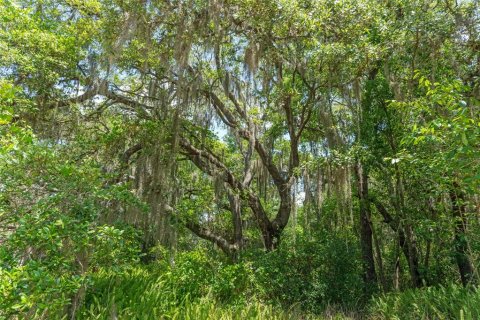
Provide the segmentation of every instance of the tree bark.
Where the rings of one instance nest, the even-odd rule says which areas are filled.
[[[285,194],[281,201],[279,211],[276,218],[273,222],[270,221],[267,214],[264,209],[258,196],[249,189],[245,187],[225,165],[215,155],[208,151],[199,149],[191,144],[187,139],[181,138],[180,145],[183,154],[187,156],[199,169],[211,176],[215,175],[212,166],[223,173],[223,178],[228,188],[233,192],[237,192],[243,196],[253,213],[253,215],[262,234],[265,249],[268,251],[274,250],[278,245],[281,232],[286,225],[291,208],[291,202],[290,198],[285,199]],[[216,242],[214,237],[203,238]],[[286,193],[291,189],[287,189]]]
[[[455,257],[463,286],[466,286],[474,281],[474,268],[468,254],[468,243],[466,237],[466,226],[465,215],[464,215],[466,207],[464,203],[464,197],[463,192],[451,189],[449,194],[451,199],[453,216],[455,220],[454,239],[454,245]]]
[[[239,248],[243,247],[243,234],[241,214],[241,207],[240,200],[239,196],[234,194],[230,192],[228,195],[230,206],[232,213],[232,219],[234,230],[234,243],[237,244]]]
[[[381,245],[377,235],[376,234],[375,230],[372,230],[373,239],[375,246],[375,250],[378,269],[378,280],[380,284],[382,292],[386,292],[387,286],[386,284],[384,271],[383,266],[383,262],[381,249]]]
[[[366,293],[369,294],[373,292],[377,284],[376,279],[375,265],[373,249],[373,235],[370,217],[371,216],[368,189],[368,174],[359,161],[355,167],[355,171],[357,180],[357,193],[360,204],[360,210],[359,214],[360,220],[360,237],[363,271],[363,277]]]
[[[403,252],[406,259],[409,263],[409,267],[411,278],[412,283],[414,287],[421,287],[423,284],[422,278],[419,269],[418,250],[414,242],[412,244],[410,249],[407,243],[407,237],[404,229],[397,220],[393,218],[387,210],[379,201],[374,198],[370,197],[369,199],[375,206],[378,212],[383,216],[384,222],[390,226],[392,230],[398,234],[398,238],[400,246]]]
[[[231,243],[226,239],[221,236],[216,234],[210,230],[206,228],[201,226],[197,223],[190,220],[185,223],[185,226],[198,236],[203,239],[210,241],[217,245],[227,256],[232,256],[234,251],[237,249],[235,245]]]
[[[408,262],[412,283],[414,287],[421,287],[423,283],[421,275],[419,271],[419,256],[415,238],[411,224],[404,211],[404,191],[403,178],[397,162],[394,166],[395,172],[395,180],[396,186],[394,199],[392,199],[394,207],[397,213],[398,217],[400,217],[402,223],[398,223],[402,225],[404,238],[403,243],[406,245],[402,245],[402,238],[400,239],[403,250],[409,254],[406,257]],[[391,150],[396,150],[393,146]]]

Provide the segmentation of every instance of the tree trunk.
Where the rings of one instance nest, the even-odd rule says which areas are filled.
[[[383,266],[383,262],[381,249],[381,245],[377,235],[376,234],[375,230],[373,230],[373,239],[375,246],[375,250],[378,269],[379,282],[381,287],[382,292],[386,292],[387,286],[386,284],[384,271]]]
[[[239,255],[244,246],[243,231],[241,213],[241,201],[239,196],[229,191],[228,197],[232,214],[232,221],[234,230],[233,239],[234,246],[238,248],[235,251],[235,255],[233,258],[236,262],[239,258]]]
[[[407,237],[405,229],[400,225],[398,221],[394,219],[384,206],[376,199],[371,197],[370,200],[375,206],[378,212],[383,216],[384,222],[388,224],[394,232],[398,233],[398,238],[400,246],[403,252],[408,263],[412,284],[415,287],[421,287],[423,284],[422,278],[419,269],[418,250],[415,242],[411,242],[410,247],[407,242]]]
[[[376,285],[375,263],[374,258],[372,236],[373,235],[370,217],[370,205],[368,193],[368,175],[361,163],[357,163],[355,169],[357,181],[357,192],[360,205],[360,236],[363,271],[363,278],[365,286],[365,291],[368,295],[375,289]]]
[[[452,205],[453,216],[455,220],[454,243],[455,257],[463,286],[466,286],[474,281],[474,268],[468,255],[468,243],[466,237],[466,223],[464,213],[465,213],[464,194],[460,191],[450,190],[450,197]]]
[[[421,287],[423,283],[419,270],[418,250],[415,238],[411,224],[408,220],[403,209],[404,207],[404,191],[403,178],[398,164],[394,164],[395,172],[395,182],[396,180],[395,196],[393,204],[398,216],[403,222],[403,226],[399,225],[399,228],[403,228],[403,232],[404,238],[402,247],[406,256],[409,267],[413,287]],[[402,244],[402,239],[400,239],[400,243]],[[396,149],[392,147],[392,151]]]
[[[419,270],[418,248],[417,250],[416,242],[412,241],[409,242],[408,240],[413,238],[411,227],[407,225],[404,232],[399,233],[399,241],[405,256],[408,262],[412,284],[416,288],[422,287],[423,284],[422,277]]]
[[[394,277],[394,287],[396,291],[399,291],[400,289],[400,277],[401,271],[400,258],[400,254],[398,249],[398,245],[396,245],[397,249],[396,250],[395,262]]]

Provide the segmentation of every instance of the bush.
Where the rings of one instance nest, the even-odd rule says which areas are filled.
[[[137,260],[139,244],[131,228],[120,229],[115,226],[98,225],[99,217],[113,210],[105,204],[114,202],[120,205],[134,205],[138,202],[124,184],[105,187],[109,177],[104,174],[95,160],[87,158],[76,162],[70,161],[67,156],[70,151],[67,146],[49,147],[45,141],[36,139],[28,128],[20,128],[13,124],[8,124],[0,130],[0,190],[0,217],[6,231],[0,233],[0,318],[59,318],[67,312],[70,306],[80,303],[82,298],[82,290],[91,270],[102,266],[117,266]]]
[[[329,304],[349,308],[357,304],[362,294],[362,286],[360,264],[358,260],[358,244],[352,236],[322,232],[310,239],[298,238],[295,245],[285,242],[277,251],[262,255],[254,261],[256,279],[263,292],[265,299],[280,302],[285,308],[298,303],[305,310],[317,313],[322,312]]]

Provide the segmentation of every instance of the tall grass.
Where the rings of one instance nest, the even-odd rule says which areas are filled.
[[[81,319],[178,319],[193,320],[216,319],[222,320],[265,319],[373,319],[454,319],[469,320],[480,319],[480,290],[453,285],[408,290],[398,293],[392,293],[373,299],[368,314],[358,314],[338,313],[338,308],[323,312],[321,316],[306,315],[297,304],[286,310],[275,304],[266,303],[254,295],[246,298],[222,300],[215,291],[215,286],[207,285],[199,289],[197,285],[187,281],[183,283],[178,281],[178,277],[168,272],[137,268],[120,272],[98,272],[93,277],[84,304],[76,318]]]
[[[95,275],[83,308],[78,315],[79,319],[193,319],[197,320],[210,319],[309,319],[309,317],[292,312],[285,312],[271,305],[267,305],[255,300],[224,304],[217,302],[212,292],[200,297],[185,292],[185,288],[176,287],[166,276],[153,273],[143,269],[135,269],[119,274],[110,274],[106,272],[101,272]]]
[[[432,287],[421,289],[412,289],[399,293],[388,294],[373,300],[371,311],[372,318],[379,319],[452,319],[470,320],[480,319],[480,290],[473,288],[466,288],[456,285]]]
[[[201,254],[189,253],[177,258],[175,266],[161,265],[156,264],[136,268],[104,271],[98,271],[91,275],[83,306],[77,314],[77,319],[193,319],[197,320],[210,319],[354,319],[456,319],[468,320],[480,319],[480,290],[453,285],[414,289],[384,295],[372,299],[368,312],[349,312],[336,305],[328,305],[315,316],[306,312],[301,301],[297,300],[288,305],[283,304],[268,295],[262,294],[263,290],[258,283],[248,264],[229,265],[213,264]],[[291,294],[287,289],[284,294]]]

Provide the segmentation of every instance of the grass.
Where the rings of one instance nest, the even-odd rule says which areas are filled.
[[[226,303],[218,302],[211,290],[201,296],[197,296],[186,293],[185,288],[179,287],[163,274],[158,274],[142,269],[134,269],[124,272],[115,274],[106,272],[100,272],[94,276],[87,294],[84,305],[77,315],[78,319],[170,319],[200,320],[209,319],[229,320],[258,319],[286,320],[291,319],[352,319],[352,318],[340,315],[332,308],[326,312],[323,317],[305,314],[295,305],[288,310],[282,310],[279,306],[262,302],[253,296],[248,299],[240,299]]]
[[[284,312],[271,305],[267,305],[255,300],[224,305],[216,302],[212,295],[208,293],[202,297],[192,296],[182,288],[175,287],[166,277],[156,275],[141,269],[134,269],[119,275],[100,273],[95,276],[91,287],[85,300],[85,304],[77,318],[82,319],[193,319],[197,320],[212,319],[292,319],[291,315]]]
[[[291,306],[288,310],[282,309],[279,305],[262,301],[254,295],[243,295],[239,293],[238,298],[224,302],[219,301],[212,287],[206,286],[200,291],[194,284],[188,288],[189,280],[180,286],[177,277],[170,277],[168,273],[162,273],[138,268],[118,273],[100,272],[94,275],[85,299],[84,305],[77,315],[77,319],[178,319],[193,320],[216,319],[222,320],[265,319],[279,320],[288,319],[397,319],[456,319],[467,320],[480,319],[480,291],[473,288],[466,288],[456,285],[412,289],[401,292],[387,294],[373,299],[367,314],[342,312],[334,307],[328,308],[320,315],[307,314],[300,309],[299,304]]]
[[[480,319],[480,290],[473,288],[464,288],[458,285],[450,285],[448,286],[441,286],[407,290],[400,293],[393,293],[374,299],[372,305],[371,310],[372,318],[377,319],[454,319],[469,320]]]

